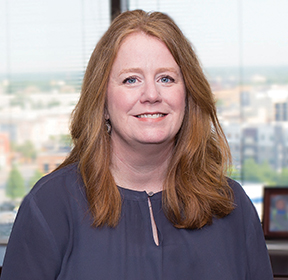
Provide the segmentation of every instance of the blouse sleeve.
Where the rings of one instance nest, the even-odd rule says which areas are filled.
[[[273,280],[273,276],[272,271],[270,260],[265,241],[262,228],[256,211],[253,206],[253,213],[250,214],[254,217],[254,221],[250,219],[250,224],[248,224],[249,227],[247,231],[246,240],[246,246],[248,254],[248,264],[250,268],[251,274],[251,279],[268,280]]]
[[[269,255],[267,249],[263,231],[261,225],[260,219],[254,206],[249,198],[245,193],[242,187],[237,184],[239,186],[234,186],[235,193],[238,198],[236,202],[240,208],[242,213],[242,217],[244,226],[244,230],[246,246],[247,266],[248,266],[249,276],[247,279],[256,280],[273,280],[273,275]]]
[[[26,280],[49,280],[56,279],[60,270],[61,260],[60,253],[53,234],[43,214],[39,209],[35,202],[34,198],[30,193],[23,201],[14,224],[12,232],[8,243],[1,276],[1,280],[13,280],[17,279]]]

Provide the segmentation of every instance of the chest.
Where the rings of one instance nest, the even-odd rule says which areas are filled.
[[[148,204],[146,200],[140,201],[128,201],[123,205],[122,214],[119,224],[116,228],[94,228],[90,226],[90,221],[85,218],[77,223],[69,251],[67,251],[58,280],[67,279],[118,279],[128,280],[143,279],[155,280],[190,279],[222,279],[245,279],[246,253],[242,245],[244,241],[236,224],[229,222],[224,219],[215,220],[213,225],[197,230],[177,229],[167,219],[162,211],[161,202],[156,200],[151,201],[159,242],[158,247],[155,243]]]

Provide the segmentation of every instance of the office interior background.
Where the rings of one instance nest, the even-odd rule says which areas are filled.
[[[199,58],[216,99],[219,118],[231,148],[233,159],[233,168],[230,175],[241,183],[262,217],[263,186],[288,186],[288,0],[184,0],[180,1],[168,0],[141,0],[119,1],[115,9],[116,1],[90,0],[0,0],[0,244],[7,242],[19,205],[25,195],[39,178],[56,168],[63,160],[71,148],[69,133],[69,117],[80,95],[82,79],[90,56],[98,40],[108,27],[114,12],[139,8],[148,11],[161,11],[169,14],[177,23],[191,42]]]

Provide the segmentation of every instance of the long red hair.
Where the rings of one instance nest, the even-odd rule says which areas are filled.
[[[92,54],[84,77],[80,99],[73,112],[71,127],[71,134],[73,142],[73,149],[67,158],[59,168],[77,162],[86,188],[86,193],[95,226],[107,225],[116,226],[120,216],[122,203],[120,194],[109,168],[110,164],[110,138],[105,125],[106,90],[111,68],[122,41],[130,34],[134,32],[143,32],[148,35],[153,36],[164,42],[179,66],[183,76],[186,88],[186,109],[183,123],[176,137],[174,148],[163,189],[163,208],[167,217],[178,228],[199,228],[211,223],[213,217],[224,217],[233,210],[233,193],[227,182],[226,172],[231,160],[230,150],[216,114],[216,110],[214,98],[196,55],[189,42],[175,23],[169,16],[159,12],[147,13],[141,10],[124,12],[114,19],[110,27],[97,44]]]

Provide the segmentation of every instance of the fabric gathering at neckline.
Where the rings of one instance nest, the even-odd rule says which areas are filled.
[[[126,200],[133,200],[137,201],[142,200],[147,200],[148,196],[151,200],[161,200],[163,191],[153,193],[153,195],[149,195],[146,191],[141,191],[133,190],[117,186],[119,190],[122,197]]]

